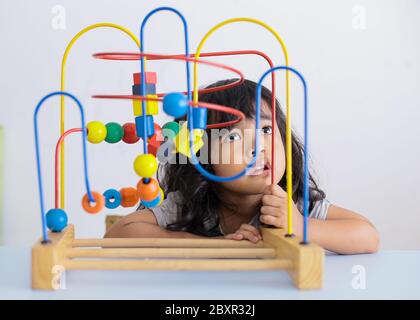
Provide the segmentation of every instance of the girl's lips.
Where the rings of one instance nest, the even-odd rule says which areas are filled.
[[[253,167],[248,171],[247,175],[257,176],[258,175],[266,176],[270,174],[271,170],[271,165],[266,161],[263,166],[260,164],[259,166]]]

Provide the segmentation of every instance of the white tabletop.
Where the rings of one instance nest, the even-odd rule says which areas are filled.
[[[383,251],[376,254],[343,256],[328,254],[325,260],[324,288],[320,290],[302,291],[294,288],[287,274],[283,271],[188,271],[67,271],[66,276],[66,289],[54,291],[39,291],[30,289],[30,248],[0,247],[0,299],[196,299],[363,299],[420,299],[420,251]],[[356,289],[361,283],[363,288]]]

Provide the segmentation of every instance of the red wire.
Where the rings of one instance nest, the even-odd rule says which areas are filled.
[[[199,103],[190,102],[190,105],[196,107],[198,106],[213,110],[225,112],[239,117],[233,120],[221,123],[211,124],[207,125],[206,129],[219,128],[224,127],[231,126],[245,119],[245,115],[239,110],[232,108],[216,104],[203,102],[197,102]],[[118,99],[135,100],[158,101],[162,102],[163,98],[156,98],[146,97],[134,95],[94,95],[93,98],[104,99]]]
[[[237,74],[240,78],[232,83],[212,88],[202,89],[197,92],[200,94],[207,93],[230,89],[243,83],[244,81],[244,77],[242,73],[235,68],[230,67],[223,64],[204,60],[196,59],[191,55],[187,58],[183,55],[169,55],[141,53],[123,53],[99,53],[92,55],[96,58],[110,60],[139,60],[142,56],[150,60],[177,60],[193,62],[201,63],[212,66],[221,68],[230,71]],[[168,93],[157,93],[157,96],[162,97]],[[185,94],[187,92],[182,92]]]
[[[272,143],[271,162],[271,183],[274,184],[275,160],[275,133],[274,129],[276,126],[276,102],[275,79],[275,72],[271,73],[272,90],[272,99],[271,103],[272,107],[272,138],[271,145]],[[254,50],[237,50],[233,51],[225,51],[202,53],[200,57],[222,56],[237,55],[243,55],[252,54],[261,56],[266,60],[271,68],[274,66],[272,61],[268,55],[260,51]],[[92,55],[96,58],[110,60],[138,60],[143,56],[139,53],[123,53],[99,53]],[[228,89],[241,84],[243,80],[240,82],[234,82],[227,85],[217,87],[198,90],[199,94],[214,92]],[[185,58],[180,60],[186,60],[184,55],[151,55],[143,54],[150,60],[161,60],[171,58]],[[160,92],[157,96],[162,96],[166,94]],[[191,57],[195,57],[194,53],[189,56]]]
[[[59,166],[59,162],[60,148],[61,144],[68,135],[75,132],[82,132],[82,128],[74,128],[68,130],[62,134],[57,142],[55,152],[55,208],[59,208],[59,181],[58,183],[59,172],[58,168]]]

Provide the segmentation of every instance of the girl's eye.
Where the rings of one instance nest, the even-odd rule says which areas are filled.
[[[272,132],[272,127],[270,126],[266,126],[262,128],[262,132],[265,134],[271,134]]]
[[[224,138],[224,142],[233,142],[241,139],[241,137],[239,133],[234,132],[229,134]]]

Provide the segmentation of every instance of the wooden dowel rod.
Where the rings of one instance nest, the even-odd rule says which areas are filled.
[[[121,248],[144,247],[150,247],[185,248],[256,248],[263,247],[263,242],[261,241],[255,244],[247,240],[242,240],[240,241],[234,240],[203,238],[204,239],[165,238],[105,238],[103,239],[76,239],[72,242],[73,247],[116,247]]]
[[[66,255],[69,258],[84,257],[88,258],[89,257],[93,258],[97,257],[120,258],[154,258],[158,257],[163,258],[244,258],[275,258],[276,254],[274,248],[190,248],[116,248],[94,249],[85,249],[74,248],[67,250]]]
[[[212,260],[208,259],[184,260],[186,259],[160,260],[75,260],[65,259],[60,263],[68,270],[180,270],[192,271],[197,270],[205,270],[214,271],[218,270],[233,271],[246,270],[251,271],[260,270],[287,269],[291,268],[291,261],[282,259],[262,259],[258,260],[254,259],[237,259],[233,260],[219,259]]]

